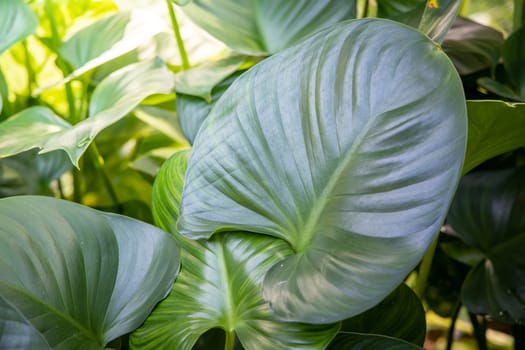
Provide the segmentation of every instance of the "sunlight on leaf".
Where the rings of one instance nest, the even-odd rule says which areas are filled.
[[[32,33],[36,28],[38,24],[38,19],[29,6],[22,0],[4,0],[0,2],[0,54],[12,45]]]
[[[327,323],[347,318],[375,305],[392,291],[418,262],[439,229],[458,181],[466,146],[466,111],[461,82],[450,60],[434,43],[421,33],[390,21],[369,19],[345,22],[313,35],[301,44],[262,61],[238,78],[219,100],[200,129],[194,143],[184,187],[179,228],[184,235],[194,239],[207,238],[217,231],[234,230],[255,232],[281,238],[287,241],[297,253],[276,264],[265,276],[264,295],[278,315],[289,320],[317,323]]]

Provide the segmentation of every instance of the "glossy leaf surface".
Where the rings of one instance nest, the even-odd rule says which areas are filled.
[[[196,137],[186,177],[179,222],[181,232],[191,238],[209,238],[213,232],[231,230],[251,231],[281,238],[287,241],[296,253],[275,265],[266,275],[264,296],[280,316],[303,322],[328,323],[360,313],[386,297],[418,262],[443,220],[461,169],[466,140],[466,115],[461,84],[454,68],[446,55],[421,33],[390,21],[378,20],[358,20],[340,24],[312,36],[301,44],[277,54],[255,66],[237,80],[218,101]]]
[[[133,334],[131,342],[134,349],[191,349],[200,336],[212,328],[221,328],[228,332],[234,332],[246,349],[323,349],[333,337],[339,328],[339,324],[319,325],[311,325],[276,321],[269,306],[262,298],[262,281],[267,270],[285,256],[290,255],[292,251],[285,241],[267,236],[256,236],[246,233],[228,233],[215,236],[209,241],[192,241],[181,236],[176,231],[176,222],[188,152],[178,152],[164,164],[156,180],[154,191],[154,213],[156,221],[160,226],[172,233],[182,247],[182,263],[181,271],[168,298],[161,302],[142,327]],[[216,348],[221,348],[223,344],[216,344]]]
[[[170,93],[173,85],[172,74],[161,61],[155,60],[130,65],[111,74],[95,88],[90,102],[89,111],[90,117],[73,126],[63,120],[44,107],[36,107],[27,109],[12,117],[0,124],[0,156],[6,156],[18,153],[33,148],[41,148],[43,152],[61,149],[67,153],[74,165],[78,166],[78,161],[94,139],[96,135],[106,128],[124,117],[144,99],[148,96],[157,93]]]
[[[29,6],[22,0],[9,0],[0,2],[0,54],[15,43],[21,40],[34,31],[38,24],[38,19]]]
[[[425,310],[417,296],[407,285],[403,284],[396,288],[393,292],[377,305],[361,314],[355,316],[342,322],[341,333],[347,332],[369,334],[379,334],[400,339],[423,346],[426,332]]]
[[[279,2],[273,1],[245,0],[195,0],[182,8],[191,19],[209,33],[236,51],[247,55],[267,55],[279,51],[296,43],[306,36],[330,25],[346,19],[354,18],[356,10],[356,0],[315,0]]]
[[[525,147],[525,103],[510,103],[499,101],[468,101],[467,106],[469,119],[468,122],[468,140],[463,173],[465,174],[471,170],[476,166],[487,160],[504,153],[521,147]]]
[[[523,214],[525,209],[525,168],[492,171],[478,172],[467,175],[462,179],[448,217],[448,222],[460,238],[468,245],[478,249],[484,255],[484,259],[471,270],[464,283],[462,291],[464,304],[471,312],[489,314],[494,318],[509,322],[520,323],[525,322],[525,257],[522,250],[525,245],[525,218]]]
[[[100,349],[111,340],[136,328],[142,323],[156,303],[166,295],[176,276],[179,266],[178,247],[173,239],[157,228],[126,217],[101,212],[75,204],[47,197],[20,196],[0,200],[0,242],[0,270],[2,274],[0,280],[0,307],[9,311],[0,314],[0,327],[10,330],[1,339],[0,348],[11,348],[19,341],[15,335],[31,333],[30,344],[22,344],[21,349],[31,349],[34,342],[46,343],[48,349]],[[33,335],[37,331],[41,339]]]

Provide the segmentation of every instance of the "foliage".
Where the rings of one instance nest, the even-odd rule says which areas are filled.
[[[100,1],[0,1],[0,198],[0,349],[210,349],[419,349],[425,338],[425,308],[452,318],[451,335],[461,304],[470,312],[481,349],[485,337],[476,319],[495,320],[519,330],[524,319],[523,204],[524,90],[524,5],[517,0],[509,36],[465,17],[469,5],[458,0],[364,1],[314,0],[280,2],[245,0],[142,1],[138,0]],[[516,345],[524,341],[516,331]]]

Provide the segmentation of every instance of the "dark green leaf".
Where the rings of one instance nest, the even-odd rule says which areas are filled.
[[[377,305],[363,313],[343,321],[341,331],[346,332],[373,334],[380,334],[400,339],[420,345],[424,342],[426,331],[425,311],[417,295],[406,285],[402,284],[381,302]]]
[[[29,6],[22,0],[9,0],[5,1],[0,1],[0,54],[6,50],[15,43],[21,40],[33,32],[36,28],[38,24],[38,19]]]
[[[355,18],[356,6],[356,0],[333,0],[277,1],[227,0],[195,0],[183,7],[184,12],[196,23],[213,36],[220,40],[237,52],[249,55],[267,55],[277,52],[298,42],[306,36],[330,25],[346,19]]]
[[[467,75],[488,68],[494,68],[498,62],[503,41],[503,36],[500,32],[488,27],[462,17],[458,17],[450,30],[447,34],[443,43],[443,49],[451,58],[455,66],[461,75]]]
[[[187,139],[191,142],[193,142],[200,127],[209,114],[212,108],[221,96],[240,75],[242,72],[238,71],[214,87],[211,92],[211,101],[207,102],[201,98],[189,95],[177,94],[176,107],[181,127]]]
[[[192,241],[179,235],[175,227],[178,215],[180,199],[188,152],[179,152],[167,161],[157,177],[154,189],[154,214],[157,224],[170,231],[182,246],[182,269],[168,298],[161,302],[142,327],[133,334],[131,340],[132,347],[138,349],[191,349],[201,335],[213,328],[220,328],[236,334],[246,349],[323,349],[333,337],[339,328],[339,324],[321,325],[311,325],[276,321],[268,304],[262,297],[262,281],[267,270],[285,256],[293,253],[285,241],[271,237],[257,236],[245,233],[229,233],[216,236],[209,241]],[[221,348],[223,344],[216,344],[216,348]]]
[[[520,147],[525,147],[525,103],[509,103],[501,101],[468,101],[467,105],[468,113],[468,137],[467,150],[463,170],[463,174],[465,174],[481,163],[496,156]]]
[[[507,99],[509,99],[512,101],[525,102],[525,97],[519,96],[516,91],[514,91],[512,87],[494,79],[486,77],[482,77],[477,80],[477,82],[480,86],[484,88],[490,92]]]
[[[33,327],[47,343],[50,349],[100,349],[111,340],[134,329],[140,325],[157,302],[165,297],[174,280],[179,268],[178,248],[174,240],[157,228],[122,216],[108,214],[68,202],[46,197],[19,196],[0,200],[0,272],[0,295],[13,311],[8,314],[1,313],[0,320],[3,327],[12,326],[11,334],[28,331],[28,327]],[[12,323],[15,317],[23,318],[24,322]],[[1,343],[0,348],[10,347],[5,343]],[[4,341],[15,341],[7,337]]]
[[[525,26],[523,26],[508,37],[503,46],[502,56],[504,65],[510,79],[516,89],[518,95],[525,100]]]
[[[470,312],[489,314],[494,318],[512,322],[525,322],[525,256],[522,251],[525,246],[525,218],[523,214],[525,209],[525,167],[515,169],[479,172],[467,175],[463,178],[449,212],[448,221],[459,237],[468,245],[476,248],[483,253],[484,258],[468,275],[463,287],[463,302]]]
[[[182,233],[192,238],[209,238],[215,231],[235,230],[257,232],[285,239],[297,253],[275,265],[266,276],[264,294],[278,314],[289,319],[303,322],[326,323],[347,318],[368,309],[388,295],[417,263],[441,225],[459,177],[466,143],[466,112],[461,83],[452,63],[436,45],[421,33],[394,22],[374,19],[345,22],[312,36],[301,44],[271,57],[253,67],[234,82],[214,107],[196,137],[186,177],[179,224]]]
[[[422,348],[410,343],[397,339],[384,336],[364,334],[354,333],[346,333],[338,335],[338,336],[328,349],[333,350],[376,350],[380,349],[397,350],[422,350]]]

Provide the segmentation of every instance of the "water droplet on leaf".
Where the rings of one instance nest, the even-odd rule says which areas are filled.
[[[91,141],[91,138],[89,137],[85,137],[83,138],[77,142],[76,147],[79,148],[83,148],[87,146]]]

